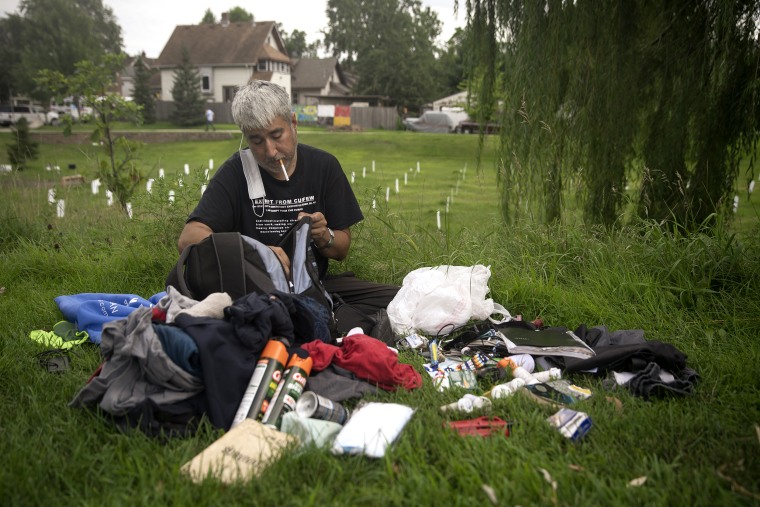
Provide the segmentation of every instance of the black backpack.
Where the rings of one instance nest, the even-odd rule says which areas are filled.
[[[308,296],[326,307],[330,315],[334,315],[332,300],[319,279],[318,266],[310,245],[310,217],[305,216],[293,224],[280,239],[277,245],[283,249],[291,260],[290,278],[286,277],[284,269],[277,256],[269,247],[254,239],[237,233],[214,233],[198,243],[187,246],[181,254],[177,263],[167,277],[166,286],[171,285],[184,295],[200,301],[213,292],[226,292],[234,300],[251,293],[267,294],[277,291]]]

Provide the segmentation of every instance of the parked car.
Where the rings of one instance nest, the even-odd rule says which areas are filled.
[[[0,125],[6,127],[11,126],[16,124],[21,117],[25,118],[29,124],[29,126],[33,128],[41,126],[47,123],[46,113],[38,107],[33,105],[0,105]]]
[[[408,118],[404,120],[405,127],[409,130],[424,132],[428,132],[449,133],[454,132],[458,113],[454,113],[437,111],[426,111],[418,118]]]
[[[480,123],[474,120],[468,119],[459,122],[455,128],[456,133],[470,134],[475,133],[480,133],[483,127]],[[494,134],[498,133],[500,129],[500,124],[493,122],[488,122],[485,126],[485,134]]]

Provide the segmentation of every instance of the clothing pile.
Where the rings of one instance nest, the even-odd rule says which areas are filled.
[[[125,317],[102,324],[101,351],[105,361],[70,403],[75,407],[98,408],[109,415],[118,427],[137,427],[149,435],[192,433],[203,416],[217,428],[229,429],[262,350],[270,338],[278,337],[290,344],[289,351],[304,350],[314,358],[313,374],[309,378],[308,389],[336,401],[359,397],[377,390],[414,389],[422,384],[421,377],[412,366],[399,363],[398,358],[383,342],[365,335],[346,337],[340,347],[328,331],[328,314],[306,296],[276,292],[266,295],[250,294],[233,301],[224,293],[216,293],[199,302],[183,296],[171,286],[154,307],[140,306]]]

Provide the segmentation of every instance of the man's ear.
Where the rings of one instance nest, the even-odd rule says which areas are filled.
[[[296,112],[292,113],[291,123],[294,128],[297,128],[297,117],[295,113]]]

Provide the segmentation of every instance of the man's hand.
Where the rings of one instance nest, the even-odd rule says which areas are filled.
[[[320,212],[309,214],[301,211],[298,215],[299,220],[305,216],[309,216],[311,219],[311,224],[310,233],[312,242],[318,247],[325,245],[329,241],[330,237],[328,229],[328,225],[325,216]]]
[[[333,229],[333,233],[335,237],[333,243],[328,247],[330,240],[329,226],[323,213],[317,212],[312,214],[301,212],[298,215],[298,219],[308,215],[311,219],[311,225],[310,232],[311,240],[323,256],[337,260],[343,260],[348,253],[351,241],[350,229]]]

